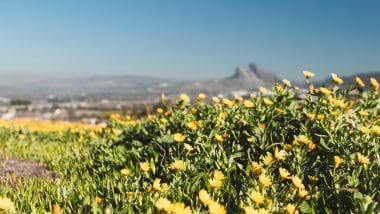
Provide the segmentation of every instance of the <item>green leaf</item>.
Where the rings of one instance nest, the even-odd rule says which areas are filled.
[[[325,149],[329,151],[332,151],[330,150],[332,149],[327,146],[325,141],[324,138],[320,138],[320,142],[319,142],[321,146]]]
[[[150,161],[150,167],[154,175],[156,172],[155,163],[153,158],[151,158]]]
[[[308,202],[305,201],[301,203],[300,208],[301,213],[312,213],[312,210]]]
[[[166,143],[171,144],[174,142],[173,137],[170,135],[165,135],[163,136],[162,136],[160,140],[162,143]]]

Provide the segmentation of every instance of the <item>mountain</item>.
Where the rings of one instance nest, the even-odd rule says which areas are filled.
[[[253,63],[245,65],[239,66],[235,69],[234,74],[227,78],[216,80],[179,82],[163,79],[150,77],[126,75],[91,76],[73,77],[69,78],[49,77],[47,76],[43,79],[39,77],[31,78],[19,77],[11,79],[4,78],[0,79],[0,97],[22,98],[35,99],[44,99],[48,97],[80,98],[87,97],[108,98],[106,99],[120,98],[132,100],[149,100],[159,97],[162,92],[170,96],[185,92],[194,96],[201,92],[211,94],[244,94],[257,90],[261,87],[271,88],[276,83],[281,81],[275,74]],[[380,72],[358,74],[368,84],[369,77],[374,77],[380,81]],[[344,85],[355,84],[354,79],[356,75],[343,77]],[[326,80],[314,84],[317,85],[330,85],[332,82],[329,76]]]
[[[260,84],[261,83],[265,84],[270,82],[274,83],[278,81],[279,79],[272,73],[265,70],[253,63],[250,64],[237,67],[235,73],[232,77],[225,79],[228,80],[239,80],[254,83]]]
[[[230,77],[223,79],[219,80],[203,81],[189,83],[182,86],[183,91],[197,92],[218,93],[227,93],[233,91],[239,91],[256,90],[260,87],[272,87],[274,83],[279,82],[279,79],[272,73],[263,69],[252,62],[251,64],[236,67],[235,74]]]

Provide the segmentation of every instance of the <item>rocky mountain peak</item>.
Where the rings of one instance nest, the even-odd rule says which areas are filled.
[[[238,66],[235,71],[235,74],[231,77],[228,79],[234,79],[248,81],[259,82],[263,81],[265,82],[274,83],[278,81],[278,79],[274,74],[263,69],[254,63],[251,63],[247,65]]]

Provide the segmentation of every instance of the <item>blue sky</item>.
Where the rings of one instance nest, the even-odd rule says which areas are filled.
[[[40,76],[44,75],[69,76],[93,74],[127,74],[173,78],[178,80],[222,78],[232,75],[236,66],[253,62],[276,73],[281,77],[292,79],[302,78],[301,71],[305,69],[315,72],[317,77],[324,78],[332,72],[348,75],[360,72],[380,70],[380,1],[374,0],[242,0],[97,0],[0,0],[0,72],[3,76],[10,75]]]

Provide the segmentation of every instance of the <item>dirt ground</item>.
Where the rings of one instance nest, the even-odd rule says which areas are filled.
[[[38,162],[25,160],[21,160],[16,158],[5,158],[0,156],[0,181],[2,181],[9,177],[14,178],[20,179],[35,178],[51,178],[53,179],[57,177],[57,176],[54,172],[50,171],[47,167]]]

